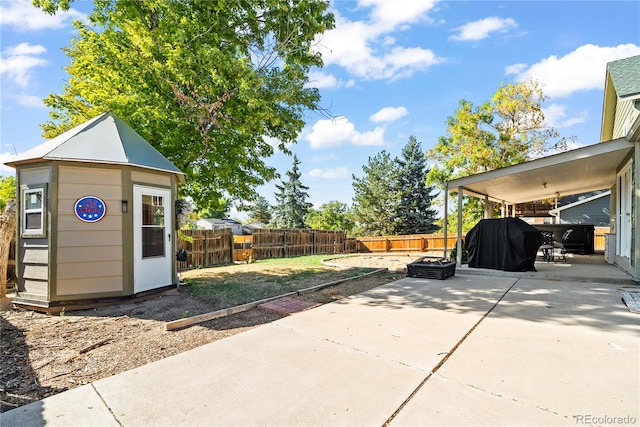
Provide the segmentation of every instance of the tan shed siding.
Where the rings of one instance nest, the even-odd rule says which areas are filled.
[[[18,261],[19,290],[20,296],[27,295],[31,298],[47,300],[49,296],[48,282],[49,278],[49,238],[20,238],[20,243]],[[20,168],[17,173],[20,186],[21,185],[49,184],[50,180],[50,166],[33,168],[25,167]],[[21,209],[21,205],[18,214],[18,227],[21,227]],[[45,220],[49,221],[49,216],[47,215]],[[46,235],[49,236],[48,229]]]
[[[50,173],[49,167],[45,167],[31,168],[24,167],[20,169],[19,174],[20,185],[29,185],[34,184],[49,183],[49,179]]]
[[[32,297],[41,297],[46,300],[48,296],[48,282],[44,281],[40,281],[27,279],[24,279],[23,286],[24,286],[24,290],[20,292],[20,297],[24,296],[24,294],[28,294]]]
[[[165,173],[161,174],[156,174],[143,172],[135,170],[131,174],[131,181],[138,183],[144,183],[156,186],[164,186],[171,187],[171,176]]]
[[[123,218],[121,210],[122,190],[122,175],[119,169],[102,169],[67,166],[61,166],[59,170],[58,185],[57,250],[57,269],[56,273],[57,295],[69,295],[114,292],[123,291],[122,242],[122,230]],[[106,216],[96,223],[87,223],[80,220],[75,216],[74,207],[77,200],[85,196],[96,196],[106,203]]]
[[[71,295],[84,295],[94,293],[106,293],[111,292],[116,293],[122,291],[122,280],[118,279],[118,280],[108,277],[95,277],[90,280],[91,287],[89,288],[87,279],[76,279],[62,280],[58,282],[58,296]]]

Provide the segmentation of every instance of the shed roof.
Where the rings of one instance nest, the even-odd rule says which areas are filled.
[[[617,94],[621,98],[640,96],[640,55],[639,55],[610,62],[607,66]]]
[[[45,160],[51,160],[81,162],[129,165],[177,174],[179,179],[183,180],[183,173],[128,125],[112,112],[106,112],[26,152],[19,155],[6,164],[13,167],[17,165]]]

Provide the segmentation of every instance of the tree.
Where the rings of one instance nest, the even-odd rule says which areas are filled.
[[[521,163],[542,155],[553,149],[558,150],[566,150],[567,140],[560,137],[556,129],[546,124],[541,104],[547,100],[538,82],[530,80],[521,83],[502,85],[490,100],[476,108],[469,101],[461,100],[455,114],[447,118],[447,134],[440,137],[435,147],[427,152],[427,157],[436,162],[427,175],[427,184],[437,185],[444,189],[445,183],[450,180]],[[475,199],[465,201],[465,221],[474,223],[482,217],[484,212],[483,203]]]
[[[208,207],[197,212],[198,219],[224,219],[228,218],[232,205],[232,201],[228,198],[221,197],[215,204],[212,204]]]
[[[51,94],[44,101],[50,108],[51,120],[43,125],[45,137],[50,138],[107,110],[111,110],[130,124],[135,130],[186,174],[187,184],[181,187],[182,196],[191,196],[199,210],[207,208],[224,196],[248,200],[255,198],[257,187],[276,177],[276,171],[264,161],[277,149],[288,153],[287,144],[294,143],[305,123],[303,115],[306,111],[318,111],[319,90],[307,86],[310,68],[323,66],[321,55],[312,49],[317,35],[334,27],[334,16],[326,11],[329,3],[321,0],[258,0],[254,1],[168,0],[94,0],[95,6],[88,23],[74,22],[78,34],[65,51],[70,60],[67,83],[62,94]],[[50,13],[68,9],[70,0],[34,0],[35,5]],[[280,141],[274,147],[268,139]]]
[[[12,199],[16,199],[16,182],[14,176],[0,177],[0,212],[4,211],[7,205],[7,202]]]
[[[354,220],[356,224],[356,234],[361,235],[386,235],[393,234],[395,227],[395,216],[398,204],[398,195],[394,188],[397,177],[397,165],[386,150],[382,150],[379,154],[368,158],[368,163],[362,167],[365,176],[359,178],[352,174],[354,194],[352,211]]]
[[[249,222],[259,222],[267,224],[271,221],[272,215],[272,209],[270,204],[266,198],[262,196],[258,196],[253,204],[244,207],[243,210],[249,213],[249,217],[248,218]]]
[[[5,298],[7,290],[7,282],[8,264],[10,248],[10,244],[15,235],[16,225],[16,204],[15,199],[12,199],[7,202],[6,208],[0,216],[0,298]]]
[[[428,171],[421,145],[413,135],[402,150],[402,157],[396,160],[398,167],[398,174],[396,184],[396,189],[399,201],[396,213],[395,234],[431,234],[439,228],[434,222],[436,218],[436,212],[432,207],[432,202],[435,197],[432,193],[433,188],[426,185],[426,175]]]
[[[310,209],[306,217],[305,221],[310,228],[320,230],[344,231],[348,233],[354,228],[355,224],[351,217],[348,205],[338,201],[330,201],[320,206],[320,209]]]
[[[309,197],[307,192],[308,187],[304,186],[300,181],[301,174],[298,167],[300,162],[294,154],[292,169],[285,174],[289,177],[287,181],[282,181],[281,185],[276,185],[278,192],[275,196],[277,204],[274,208],[273,217],[269,225],[275,228],[307,228],[305,221],[305,217],[312,204],[306,201]]]

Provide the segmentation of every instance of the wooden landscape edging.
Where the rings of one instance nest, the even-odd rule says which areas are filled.
[[[193,325],[199,323],[225,316],[250,310],[264,303],[289,296],[298,296],[351,280],[362,278],[388,270],[389,269],[384,268],[349,278],[341,279],[315,286],[283,294],[276,296],[245,304],[198,315],[165,323],[165,330],[169,331]]]

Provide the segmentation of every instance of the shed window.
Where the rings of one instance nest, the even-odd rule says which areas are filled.
[[[45,217],[46,213],[45,206],[45,186],[37,187],[37,188],[30,186],[22,189],[22,236],[36,238],[45,237]]]

